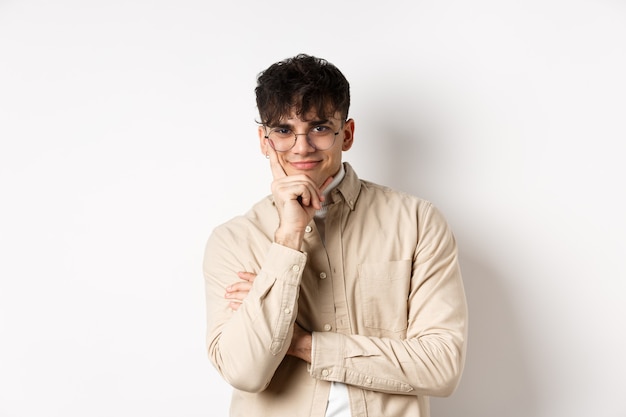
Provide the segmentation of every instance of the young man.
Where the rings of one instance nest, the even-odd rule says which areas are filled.
[[[249,212],[215,228],[207,243],[203,267],[206,286],[209,358],[223,378],[234,387],[230,416],[310,417],[341,417],[429,416],[429,396],[447,396],[453,392],[462,374],[466,346],[467,310],[454,237],[440,212],[427,201],[359,179],[349,163],[342,163],[342,154],[353,146],[355,122],[347,116],[350,103],[349,84],[340,71],[327,61],[307,55],[299,55],[272,65],[259,75],[256,94],[260,120],[259,135],[261,151],[268,159],[273,178],[271,195],[254,205]]]

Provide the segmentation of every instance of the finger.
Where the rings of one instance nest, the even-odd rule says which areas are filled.
[[[300,205],[305,206],[310,206],[312,201],[312,196],[315,192],[311,190],[311,185],[305,183],[300,184],[296,184],[293,188],[292,195],[297,197],[296,199]]]
[[[322,193],[315,182],[311,178],[306,175],[290,176],[289,178],[291,181],[283,186],[284,190],[289,192],[291,195],[298,196],[298,200],[306,205],[310,205],[312,200],[322,198]],[[327,185],[325,181],[323,185],[325,188]]]
[[[290,201],[295,202],[304,207],[310,206],[311,202],[311,195],[313,194],[317,197],[317,189],[310,179],[303,175],[296,176],[290,176],[277,180],[272,183],[272,190],[277,202],[281,202],[281,206],[288,203]]]
[[[256,277],[256,274],[254,273],[242,271],[241,271],[237,273],[238,277],[242,279],[251,283],[253,282]]]
[[[287,175],[283,168],[278,161],[278,157],[277,153],[272,146],[271,146],[268,141],[267,148],[269,156],[270,164],[272,175],[275,180],[277,179],[286,177]]]
[[[333,177],[328,177],[324,182],[318,190],[316,187],[316,192],[313,194],[316,198],[312,201],[312,205],[316,210],[320,210],[322,207],[321,203],[325,201],[326,197],[323,194],[324,190],[329,186],[333,179]]]
[[[224,297],[229,300],[229,307],[234,311],[238,310],[241,305],[243,301],[248,295],[252,287],[252,283],[257,275],[254,273],[242,271],[237,272],[238,277],[245,281],[241,282],[238,282],[227,287]]]
[[[240,292],[226,293],[224,298],[228,299],[231,302],[243,302],[244,299],[248,296],[248,292],[246,291],[244,292]]]
[[[248,290],[242,291],[227,292],[223,297],[229,301],[229,306],[235,311],[243,301],[249,294],[249,288]],[[251,284],[245,283],[248,285],[251,287]]]
[[[248,282],[240,282],[232,285],[226,288],[226,298],[240,298],[240,294],[244,293],[245,295],[249,292],[252,287],[252,283]]]
[[[317,210],[321,209],[321,204],[325,199],[322,193],[325,188],[329,185],[332,180],[332,177],[330,177],[323,183],[321,188],[318,188],[316,184],[311,181],[304,184],[306,188],[302,194],[302,201],[303,205],[308,206],[312,206]]]
[[[304,184],[308,193],[306,200],[304,192],[302,195],[301,203],[305,202],[305,205],[312,205],[317,209],[321,209],[321,204],[325,199],[323,193],[325,189],[329,186],[333,179],[333,177],[328,177],[320,187],[318,188],[316,184],[311,181]]]
[[[227,288],[227,292],[236,292],[245,291],[245,292],[249,291],[252,287],[252,282],[243,281],[231,285],[231,286]]]

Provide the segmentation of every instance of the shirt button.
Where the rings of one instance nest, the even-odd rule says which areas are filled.
[[[312,231],[312,227],[310,226],[306,226],[305,228],[305,232],[308,233],[310,233]]]
[[[372,379],[370,378],[366,378],[366,382],[369,386],[370,385],[372,384]]]
[[[326,369],[325,369],[323,370],[322,371],[322,376],[327,377],[330,373],[330,371]]]
[[[333,327],[329,324],[325,324],[323,327],[324,330],[326,331],[330,331],[332,328]]]
[[[291,309],[289,308],[285,308],[284,313],[288,315],[291,314]]]
[[[300,269],[299,265],[294,265],[293,264],[292,269],[295,272],[299,272],[300,270]]]
[[[319,275],[320,279],[325,279],[327,278],[327,274],[325,272],[321,272]]]

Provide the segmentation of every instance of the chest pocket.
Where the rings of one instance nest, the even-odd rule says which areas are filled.
[[[388,262],[360,264],[358,268],[360,293],[363,322],[365,327],[384,331],[380,336],[385,336],[388,331],[395,335],[402,333],[407,329],[408,315],[408,300],[411,276],[411,260],[405,260]]]

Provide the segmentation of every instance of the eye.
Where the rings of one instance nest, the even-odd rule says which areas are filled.
[[[311,130],[312,133],[319,134],[323,134],[331,132],[333,130],[329,127],[324,125],[320,125],[313,127]]]
[[[287,128],[274,128],[270,133],[270,135],[274,135],[280,137],[289,137],[293,136],[292,130]]]

